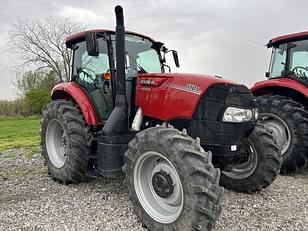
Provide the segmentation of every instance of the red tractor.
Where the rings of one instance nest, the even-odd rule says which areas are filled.
[[[306,164],[308,153],[308,115],[307,111],[308,107],[308,39],[308,32],[295,33],[281,36],[271,39],[267,45],[268,48],[272,48],[272,53],[269,71],[265,73],[268,80],[257,82],[251,89],[254,95],[259,98],[259,119],[271,132],[274,136],[278,145],[282,148],[283,164],[281,170],[282,173],[294,172],[298,168]]]
[[[147,36],[124,30],[123,10],[118,5],[115,9],[116,15],[116,30],[92,30],[75,34],[66,39],[66,45],[73,51],[72,73],[71,82],[56,85],[52,92],[52,101],[42,115],[41,128],[42,154],[45,158],[49,173],[53,179],[65,184],[80,182],[88,176],[115,177],[125,172],[131,200],[140,219],[150,230],[209,230],[217,219],[221,211],[223,190],[219,183],[229,188],[239,191],[252,192],[268,186],[276,177],[279,172],[281,161],[279,150],[275,144],[272,135],[257,123],[257,101],[247,87],[216,77],[192,74],[180,74],[164,73],[171,68],[166,63],[165,55],[170,51],[176,64],[179,67],[177,52],[166,48],[163,43],[154,40]],[[223,175],[220,179],[220,170],[214,167],[220,167]]]

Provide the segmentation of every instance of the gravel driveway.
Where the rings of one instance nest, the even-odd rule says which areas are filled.
[[[61,185],[51,180],[47,175],[47,171],[38,155],[29,160],[24,158],[22,150],[12,150],[19,153],[17,158],[8,158],[10,151],[0,154],[0,230],[144,230],[135,215],[130,201],[128,197],[128,191],[123,183],[124,177],[110,180],[106,179],[100,179],[69,186]],[[304,170],[292,176],[281,176],[266,190],[252,195],[242,194],[226,191],[222,215],[214,230],[308,230],[308,170]]]

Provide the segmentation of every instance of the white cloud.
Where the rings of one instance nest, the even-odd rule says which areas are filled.
[[[123,5],[126,25],[126,29],[148,35],[154,39],[164,42],[168,47],[179,50],[181,67],[180,71],[210,74],[218,74],[231,79],[251,85],[255,81],[264,79],[264,73],[268,67],[269,57],[269,51],[264,47],[254,44],[251,40],[264,44],[272,37],[286,33],[307,30],[306,13],[308,2],[304,0],[289,1],[285,0],[252,0],[248,1],[240,0],[188,0],[136,0],[132,1],[116,0],[95,1],[73,0],[28,0],[24,2],[13,0],[8,3],[0,2],[0,6],[3,12],[0,16],[0,37],[2,38],[10,24],[15,20],[29,17],[33,19],[37,19],[54,14],[66,16],[75,16],[91,28],[97,27],[114,29],[114,6],[119,3]],[[7,93],[3,93],[3,87],[8,88],[11,76],[2,77],[0,92],[0,99],[5,97]],[[4,55],[0,53],[0,62],[7,59]],[[2,50],[4,45],[0,43],[0,51]],[[0,63],[0,71],[2,68],[3,63]]]
[[[100,14],[96,14],[96,13],[87,9],[82,9],[66,5],[62,7],[61,11],[58,12],[59,16],[66,17],[72,17],[78,19],[78,21],[83,22],[92,26],[100,26],[109,21],[104,16]]]

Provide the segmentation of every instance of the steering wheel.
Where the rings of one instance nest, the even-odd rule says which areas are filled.
[[[297,66],[293,68],[292,71],[295,75],[301,78],[307,77],[306,72],[308,75],[308,69],[307,67]]]

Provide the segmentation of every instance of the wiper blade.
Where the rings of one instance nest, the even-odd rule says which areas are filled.
[[[143,73],[147,73],[147,72],[141,65],[137,63],[137,67],[138,67],[140,72]],[[137,71],[138,71],[138,70],[137,69]]]
[[[137,62],[137,56],[131,54],[130,52],[126,51],[127,54],[135,59],[136,60],[135,64],[136,62],[136,67],[134,66],[132,66],[137,72],[142,73],[149,73],[138,63]]]

